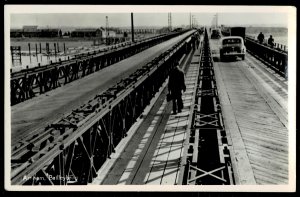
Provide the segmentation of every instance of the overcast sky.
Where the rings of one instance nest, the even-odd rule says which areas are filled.
[[[24,25],[33,25],[55,27],[67,26],[84,27],[96,27],[105,26],[105,17],[108,16],[109,24],[110,27],[122,27],[131,25],[130,18],[130,13],[58,13],[50,13],[46,14],[40,13],[36,14],[26,13],[21,14],[10,14],[10,26],[14,28],[20,28]],[[288,17],[286,13],[254,13],[256,12],[249,13],[218,13],[218,24],[231,25],[243,25],[247,26],[251,25],[264,26],[280,26],[287,27],[288,23]],[[165,13],[134,13],[134,26],[168,26],[168,12]],[[175,26],[188,25],[189,21],[190,13],[177,13],[172,12],[172,25]],[[199,25],[211,25],[212,19],[216,13],[196,13],[191,13],[197,21]]]

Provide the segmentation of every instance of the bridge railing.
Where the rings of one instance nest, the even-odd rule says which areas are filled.
[[[220,103],[216,81],[215,74],[211,52],[208,37],[207,30],[205,31],[204,39],[201,46],[200,58],[198,63],[197,84],[194,92],[192,104],[188,121],[188,125],[186,131],[186,140],[184,143],[184,148],[183,155],[180,166],[180,172],[178,180],[178,184],[187,185],[232,185],[235,183],[232,166],[232,154],[230,154],[230,150],[225,128],[223,121],[222,110]]]
[[[186,41],[194,32],[190,32],[170,49],[148,63],[129,76],[105,91],[97,95],[87,103],[67,114],[62,118],[49,125],[43,129],[33,131],[27,136],[12,144],[11,171],[11,181],[12,185],[36,185],[40,184],[59,185],[65,185],[72,184],[81,185],[89,183],[97,176],[97,172],[114,151],[116,147],[136,120],[142,113],[145,107],[149,104],[151,99],[159,89],[168,76],[171,69],[180,58],[191,49],[191,41]]]
[[[253,38],[247,36],[245,42],[246,47],[249,52],[261,60],[278,73],[282,76],[286,78],[288,77],[288,55],[287,51],[284,51],[277,48],[271,47],[267,45],[263,44],[261,44],[256,40]]]
[[[278,43],[277,44],[275,41],[274,46],[273,48],[280,51],[287,52],[288,52],[288,47],[285,45]],[[246,35],[247,38],[254,40],[258,43],[259,43],[255,36],[250,35]],[[262,43],[263,45],[268,46],[268,44],[267,39],[264,39]]]

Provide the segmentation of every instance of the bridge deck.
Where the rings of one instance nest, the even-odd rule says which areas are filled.
[[[211,47],[216,50],[214,66],[221,103],[224,120],[227,132],[231,137],[235,163],[236,167],[235,170],[236,178],[240,184],[288,184],[288,137],[287,100],[288,96],[287,91],[287,82],[282,78],[277,76],[268,69],[264,67],[262,63],[247,54],[245,61],[223,62],[218,62],[217,46],[216,41],[211,41]]]
[[[288,141],[287,118],[287,82],[282,78],[263,66],[263,64],[247,54],[245,61],[219,62],[217,52],[213,56],[216,77],[224,121],[230,148],[236,184],[248,185],[261,184],[288,184]],[[172,104],[165,101],[166,90],[162,91],[148,115],[144,117],[142,122],[138,127],[132,138],[128,138],[123,150],[115,154],[98,173],[98,177],[94,180],[93,184],[107,184],[111,185],[118,184],[164,184],[173,185],[178,183],[179,169],[180,160],[183,155],[183,143],[186,136],[185,132],[187,123],[187,119],[191,108],[196,73],[198,68],[191,64],[186,77],[187,90],[183,96],[184,102],[183,112],[175,116],[171,115]],[[211,41],[212,50],[217,51],[217,42]],[[193,56],[192,62],[196,61],[197,56]]]
[[[127,77],[137,69],[141,67],[146,63],[150,61],[163,52],[169,49],[185,36],[186,34],[182,35],[150,48],[142,52],[103,69],[86,77],[44,94],[11,107],[11,131],[12,145],[19,139],[27,135],[34,130],[41,128],[43,128],[68,112],[85,103],[89,100],[93,98],[96,94],[100,93],[108,88],[113,84],[117,83],[121,79]]]
[[[167,88],[162,87],[162,92],[147,116],[143,119],[143,123],[139,126],[134,135],[131,139],[126,139],[129,141],[127,146],[118,155],[120,156],[113,156],[112,160],[108,162],[111,167],[104,168],[99,171],[98,176],[94,181],[93,184],[107,184],[111,185],[118,184],[136,184],[173,185],[178,183],[178,181],[180,170],[180,162],[183,155],[183,146],[186,136],[186,127],[188,123],[188,117],[191,112],[190,110],[195,92],[194,91],[197,82],[199,59],[200,57],[199,50],[197,50],[191,60],[191,63],[188,67],[185,80],[187,89],[183,96],[184,107],[181,113],[172,116],[172,102],[167,102],[166,100]],[[167,82],[163,85],[166,86]]]
[[[288,89],[286,80],[268,70],[264,65],[247,53],[245,61],[219,62],[219,58],[217,42],[211,39],[211,48],[213,52],[215,72],[224,121],[234,170],[236,184],[288,184],[288,177],[288,126],[287,109]],[[199,51],[197,51],[194,56],[188,69],[186,77],[187,90],[183,96],[184,106],[183,112],[176,115],[171,115],[172,103],[165,101],[166,89],[161,89],[162,94],[156,96],[154,105],[144,117],[128,133],[127,142],[123,140],[120,144],[124,149],[119,148],[99,171],[98,177],[94,180],[93,184],[176,184],[178,180],[181,159],[183,152],[183,144],[186,137],[185,133],[192,102],[198,69]],[[177,37],[147,50],[91,75],[43,95],[12,107],[12,142],[29,131],[44,126],[64,113],[85,102],[120,79],[130,74],[139,67],[176,43],[181,37]],[[101,80],[101,84],[94,83]]]

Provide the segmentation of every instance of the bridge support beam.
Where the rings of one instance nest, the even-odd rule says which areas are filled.
[[[24,70],[15,73],[11,73],[11,105],[14,105],[56,88],[63,84],[69,83],[77,79],[81,78],[99,70],[98,67],[103,68],[115,63],[123,59],[164,41],[173,38],[181,33],[175,33],[167,35],[158,36],[140,41],[133,44],[131,42],[130,46],[121,46],[114,50],[109,51],[107,54],[100,50],[91,54],[77,55],[75,59],[63,61],[53,64],[41,67],[37,67]]]
[[[22,141],[16,143],[12,153],[12,170],[11,177],[13,185],[51,184],[55,185],[82,184],[90,183],[96,175],[96,172],[110,156],[114,151],[115,148],[126,135],[126,133],[143,111],[168,76],[170,71],[179,57],[183,56],[184,52],[185,40],[189,35],[170,49],[142,67],[125,79],[122,80],[104,92],[96,96],[87,103],[69,113],[44,129],[38,130],[36,134],[32,134]],[[24,176],[35,178],[24,179]],[[86,67],[91,64],[85,62]],[[55,180],[52,177],[61,177]],[[44,177],[39,179],[36,177]]]

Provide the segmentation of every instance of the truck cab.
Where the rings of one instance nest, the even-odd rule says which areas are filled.
[[[244,27],[231,27],[230,30],[230,36],[237,36],[242,37],[245,41],[245,36],[246,28]]]
[[[211,39],[217,39],[221,38],[221,31],[218,29],[212,29],[211,32]]]

